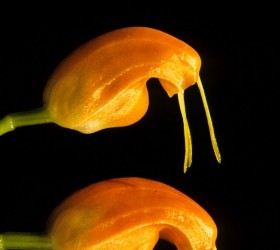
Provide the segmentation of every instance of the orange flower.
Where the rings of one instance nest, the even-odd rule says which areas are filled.
[[[203,208],[190,198],[181,192],[167,185],[157,181],[140,178],[133,177],[129,178],[117,178],[93,184],[75,193],[69,197],[57,207],[49,219],[48,230],[54,250],[103,250],[107,249],[114,250],[149,250],[153,249],[159,238],[165,239],[176,246],[178,250],[197,250],[199,249],[212,250],[216,249],[215,244],[217,233],[216,225],[210,216]]]
[[[16,127],[49,122],[53,122],[63,127],[76,130],[85,133],[93,133],[103,129],[130,125],[140,120],[147,111],[149,102],[148,93],[146,83],[149,78],[158,78],[161,84],[170,97],[177,93],[183,120],[185,139],[185,153],[184,172],[192,163],[192,142],[186,115],[184,97],[184,90],[193,84],[197,83],[200,90],[208,121],[211,139],[216,158],[220,162],[221,158],[217,144],[207,102],[199,75],[201,60],[197,52],[190,46],[184,42],[162,31],[146,27],[128,27],[109,32],[90,41],[76,50],[60,64],[51,76],[44,90],[44,107],[34,112],[10,114],[0,121],[0,135],[12,130]]]

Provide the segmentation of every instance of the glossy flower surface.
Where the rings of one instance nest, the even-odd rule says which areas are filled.
[[[68,198],[57,207],[51,216],[48,224],[49,234],[53,243],[54,250],[102,250],[108,249],[113,250],[118,250],[122,249],[129,250],[152,250],[159,238],[165,239],[176,246],[180,250],[212,250],[216,249],[215,244],[217,233],[217,229],[213,220],[207,212],[198,204],[186,195],[170,186],[160,182],[152,180],[134,177],[128,177],[126,178],[119,178],[98,182],[78,191]]]

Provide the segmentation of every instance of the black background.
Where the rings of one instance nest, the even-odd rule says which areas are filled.
[[[222,164],[217,164],[211,147],[205,115],[197,86],[190,87],[185,93],[187,113],[193,141],[193,163],[187,173],[183,175],[184,142],[182,121],[176,96],[169,98],[156,79],[148,81],[150,104],[147,114],[137,123],[128,127],[103,130],[94,134],[86,135],[50,124],[19,128],[12,132],[4,135],[0,139],[0,232],[12,231],[41,232],[45,230],[45,223],[50,213],[62,200],[75,191],[91,183],[115,177],[137,176],[155,179],[171,185],[187,194],[207,210],[216,222],[218,229],[217,249],[276,249],[280,238],[278,199],[278,147],[276,131],[279,126],[277,104],[279,99],[277,90],[279,65],[276,52],[277,16],[274,12],[275,8],[269,4],[247,8],[237,3],[207,7],[200,3],[193,7],[187,2],[152,3],[128,2],[80,3],[63,5],[39,4],[2,6],[0,19],[1,41],[0,118],[11,112],[33,109],[42,106],[42,95],[46,81],[60,61],[78,46],[97,36],[114,29],[130,26],[147,26],[159,29],[177,37],[195,48],[202,58],[201,76],[204,86],[222,156]]]

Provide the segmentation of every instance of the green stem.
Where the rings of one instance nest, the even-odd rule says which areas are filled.
[[[43,108],[39,108],[34,110],[21,112],[13,113],[10,114],[6,116],[1,120],[0,121],[0,136],[6,133],[14,130],[15,128],[23,126],[34,125],[39,124],[48,123],[52,122],[47,111]]]
[[[2,233],[4,234],[0,234],[0,250],[22,250],[51,250],[52,246],[50,238],[45,234],[24,233]]]

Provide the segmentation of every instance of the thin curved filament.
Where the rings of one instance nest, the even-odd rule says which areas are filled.
[[[203,86],[201,80],[199,75],[197,83],[201,96],[205,111],[208,125],[209,129],[212,146],[217,160],[220,164],[221,162],[221,157],[219,149],[215,135],[214,129],[210,113],[206,98],[206,97]]]
[[[178,98],[180,110],[182,115],[184,132],[185,142],[185,150],[184,169],[183,167],[184,173],[186,173],[188,167],[189,168],[191,166],[192,162],[192,143],[190,130],[187,119],[186,112],[184,96],[184,91],[180,91],[178,94]]]

